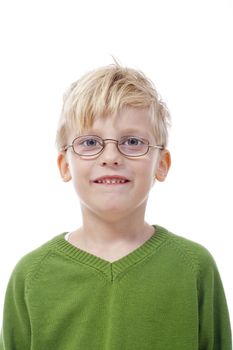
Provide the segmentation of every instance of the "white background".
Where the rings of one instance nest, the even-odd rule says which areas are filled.
[[[171,130],[169,147],[172,157],[172,167],[165,183],[156,183],[150,195],[146,217],[149,223],[163,225],[175,233],[200,243],[212,253],[218,266],[224,286],[231,317],[233,313],[232,251],[232,241],[233,228],[232,221],[233,173],[232,160],[233,148],[232,107],[233,57],[232,51],[233,35],[233,5],[231,0],[199,0],[109,1],[105,0],[91,1],[8,0],[0,2],[0,139],[1,161],[0,201],[1,209],[0,264],[0,309],[1,313],[6,285],[13,267],[22,256],[59,233],[77,228],[81,223],[79,203],[72,185],[61,182],[56,163],[55,135],[62,102],[62,95],[68,85],[89,70],[112,62],[112,54],[123,64],[140,69],[152,79],[171,111],[173,125]]]

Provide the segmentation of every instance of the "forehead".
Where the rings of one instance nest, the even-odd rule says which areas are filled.
[[[101,133],[114,131],[116,132],[137,133],[143,134],[149,136],[152,131],[152,121],[150,109],[134,108],[127,107],[113,115],[108,115],[104,117],[96,117],[91,127],[85,130],[85,132],[93,132],[97,133],[101,132]]]

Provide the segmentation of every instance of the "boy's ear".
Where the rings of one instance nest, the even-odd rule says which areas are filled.
[[[66,157],[64,153],[60,153],[58,156],[57,160],[57,164],[62,178],[64,182],[66,182],[70,181],[72,177],[70,172],[69,165],[66,159]]]
[[[159,163],[157,167],[156,174],[155,178],[159,181],[161,182],[165,180],[171,164],[171,159],[170,152],[166,149],[162,151],[160,156]]]

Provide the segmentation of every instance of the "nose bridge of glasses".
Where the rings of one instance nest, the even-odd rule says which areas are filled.
[[[103,147],[102,152],[104,151],[105,154],[106,149],[110,150],[111,154],[112,152],[116,153],[120,153],[119,152],[121,153],[118,147],[118,140],[112,139],[103,139]],[[112,147],[108,147],[107,148],[108,144],[112,144]]]
[[[106,147],[108,143],[114,143],[117,148],[118,148],[118,140],[112,139],[103,139],[103,148],[105,148]]]

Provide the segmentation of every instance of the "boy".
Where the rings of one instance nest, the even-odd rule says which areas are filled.
[[[152,83],[143,73],[115,64],[88,73],[72,85],[65,97],[57,134],[58,164],[61,176],[65,182],[72,181],[80,201],[83,225],[74,232],[60,234],[23,258],[17,265],[11,277],[6,294],[1,349],[8,350],[153,350],[190,350],[231,349],[231,334],[228,312],[222,283],[213,258],[205,248],[198,244],[169,232],[164,228],[146,223],[144,219],[149,192],[156,180],[164,182],[170,166],[170,155],[167,147],[169,112],[159,97]]]

